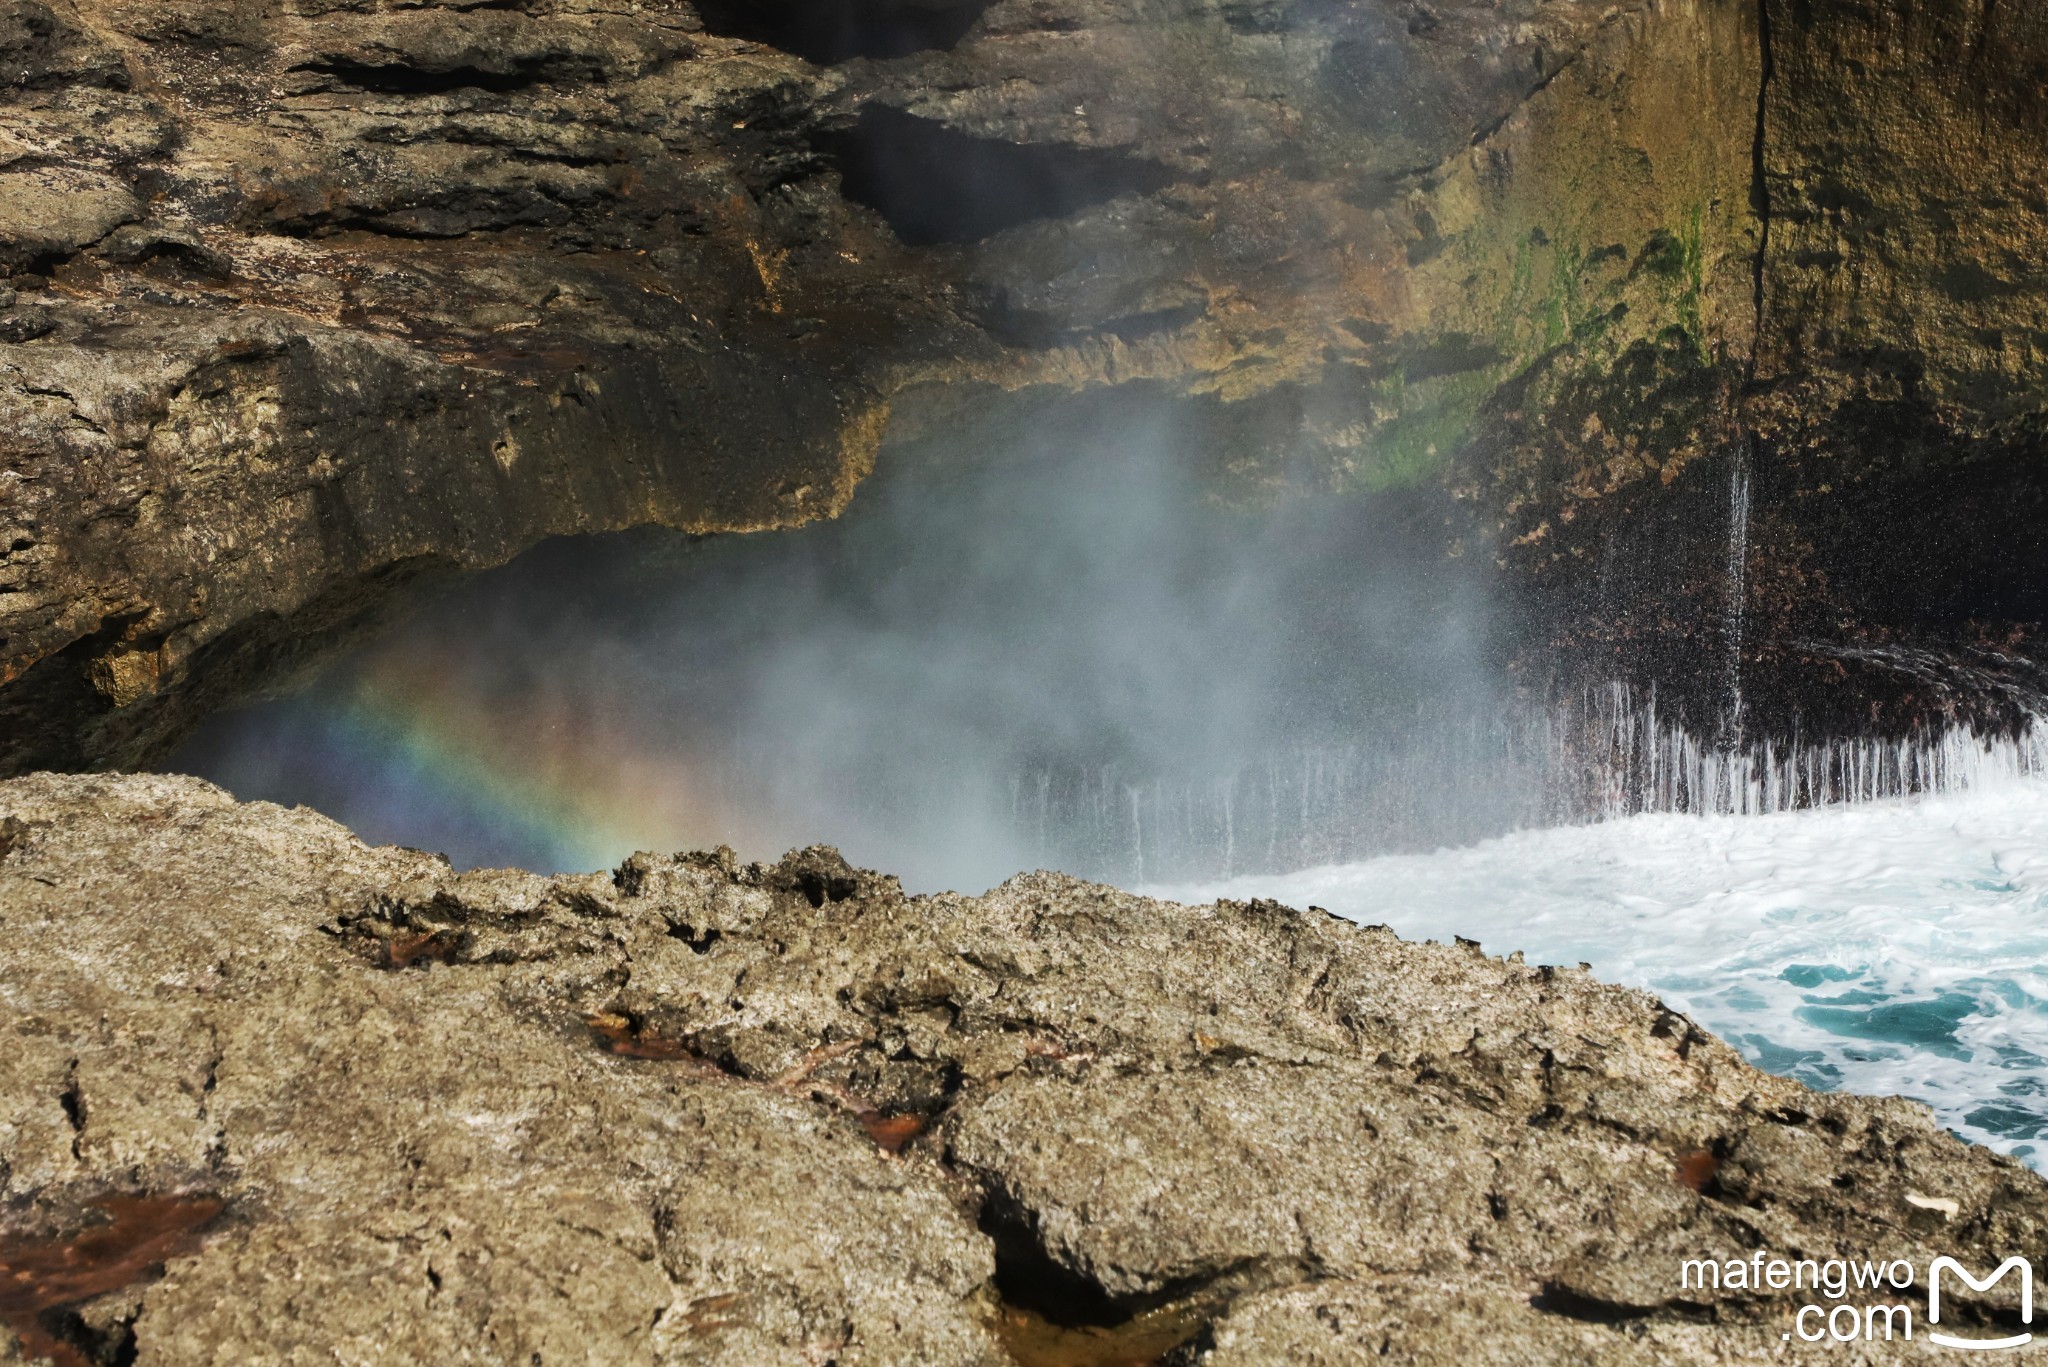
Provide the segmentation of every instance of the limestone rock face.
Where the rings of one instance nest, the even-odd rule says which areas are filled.
[[[1995,690],[1962,683],[1951,663],[1992,676],[2012,665],[2011,647],[2036,653],[2043,617],[2043,421],[2048,395],[2041,338],[2044,233],[2042,62],[2048,59],[2048,21],[2038,7],[1886,0],[1767,0],[1755,8],[1752,168],[1739,200],[1752,305],[1741,344],[1718,356],[1673,345],[1637,347],[1606,367],[1585,367],[1569,350],[1540,360],[1489,399],[1481,440],[1462,460],[1503,529],[1503,548],[1551,641],[1599,673],[1656,677],[1680,701],[1702,650],[1740,655],[1753,708],[1803,712],[1811,729],[1857,729],[1967,708]],[[1680,279],[1714,281],[1712,246],[1699,257],[1681,233]],[[1730,256],[1719,287],[1732,305],[1742,263]],[[1747,573],[1729,583],[1730,554],[1739,555]],[[1747,545],[1730,548],[1731,532],[1746,525]]]
[[[210,708],[287,675],[424,576],[499,563],[544,536],[659,522],[700,532],[787,527],[840,509],[898,421],[1031,386],[1151,385],[1214,406],[1224,439],[1198,457],[1227,498],[1423,487],[1468,500],[1528,603],[1526,636],[1606,676],[1687,664],[1722,629],[1730,462],[1747,452],[1758,500],[1745,601],[1751,664],[1842,671],[1798,643],[1846,621],[1881,635],[1969,614],[1929,585],[1957,565],[1989,619],[2039,621],[2037,435],[2046,405],[2037,335],[2041,19],[2029,6],[1860,0],[1448,0],[1035,0],[343,2],[0,0],[0,770],[137,764]],[[1929,507],[1943,517],[1881,555],[1867,530]]]
[[[1804,376],[1815,392],[1791,394],[1778,415],[1781,425],[1856,404],[1872,410],[1859,420],[1903,438],[1923,424],[1951,424],[1964,433],[1988,433],[2039,410],[2048,364],[2041,328],[2048,294],[2036,247],[2048,223],[2048,164],[2039,156],[2048,103],[2037,72],[2048,43],[2048,17],[2037,8],[1976,4],[1924,6],[1773,4],[1770,8],[1772,70],[1766,93],[1763,152],[1769,244],[1761,281],[1766,322],[1758,369],[1775,380]]]
[[[703,532],[787,526],[839,510],[874,459],[893,404],[941,388],[1154,382],[1239,409],[1213,477],[1236,497],[1301,485],[1337,492],[1438,479],[1488,393],[1563,342],[1593,335],[1589,363],[1657,334],[1677,307],[1700,353],[1747,348],[1746,126],[1755,44],[1744,5],[1367,4],[1022,2],[851,7],[717,3],[318,4],[5,0],[0,28],[0,767],[129,765],[153,755],[208,709],[282,676],[424,575],[498,563],[543,536],[658,522]]]
[[[1794,625],[1782,649],[1821,634],[1829,607],[1845,604],[1878,620],[1965,623],[1981,666],[2012,644],[2037,651],[2048,553],[2042,516],[2048,404],[2048,277],[2040,267],[2048,240],[2048,166],[2039,154],[2048,125],[2048,91],[2038,76],[2048,58],[2048,17],[2037,6],[1796,4],[1772,2],[1769,7],[1772,65],[1765,101],[1762,196],[1769,240],[1759,273],[1762,327],[1751,416],[1768,480],[1758,566],[1768,574],[1751,602]],[[1819,585],[1827,607],[1799,606],[1804,584]],[[1843,660],[1822,656],[1819,668],[1840,671]]]
[[[145,756],[211,706],[282,670],[422,573],[498,563],[545,535],[659,522],[702,531],[786,526],[836,511],[871,462],[884,415],[867,359],[889,360],[894,340],[953,338],[944,301],[875,226],[847,212],[802,136],[831,81],[792,57],[707,35],[686,6],[121,3],[10,1],[0,9],[0,340],[0,764],[85,764]]]
[[[1051,874],[1022,875],[983,897],[917,897],[820,849],[744,868],[725,855],[636,856],[610,875],[458,874],[419,852],[368,848],[312,812],[238,803],[196,779],[35,777],[0,784],[0,1267],[33,1267],[36,1250],[80,1246],[118,1198],[220,1203],[203,1230],[68,1298],[54,1278],[0,1281],[0,1315],[38,1351],[104,1362],[446,1361],[976,1363],[1158,1359],[1188,1362],[1737,1362],[1785,1352],[1792,1293],[1681,1289],[1681,1259],[1784,1256],[1988,1259],[2034,1248],[2048,1213],[2048,1185],[2013,1162],[1953,1140],[1912,1103],[1817,1094],[1762,1073],[1648,996],[1461,945],[1421,944],[1275,904],[1164,905]],[[2008,1309],[2009,1285],[1943,1313],[1961,1327]]]

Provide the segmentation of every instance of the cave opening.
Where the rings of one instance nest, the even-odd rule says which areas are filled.
[[[762,43],[821,65],[834,65],[856,58],[890,59],[928,50],[949,50],[956,46],[996,0],[699,0],[695,6],[707,29],[716,34]]]
[[[1699,709],[1601,685],[1534,690],[1514,666],[1546,658],[1556,615],[1521,621],[1484,528],[1440,486],[1258,499],[1226,480],[1229,457],[1300,436],[1276,406],[1273,431],[1161,385],[959,398],[897,436],[840,519],[776,534],[693,536],[656,530],[556,541],[451,590],[293,696],[214,716],[166,766],[218,780],[239,797],[309,805],[374,840],[444,850],[457,864],[596,869],[638,850],[733,846],[745,860],[822,842],[921,891],[985,888],[1033,866],[1103,879],[1186,904],[1265,899],[1595,970],[1654,991],[1767,1067],[1822,1089],[1911,1087],[1961,1133],[2026,1157],[2048,1126],[2039,1104],[2000,1089],[2048,1053],[1970,1045],[1971,1031],[2048,1042],[2048,1019],[2025,990],[2039,944],[2009,928],[2044,885],[2024,851],[2048,831],[2048,792],[2009,780],[2048,770],[2040,736],[1920,732],[1868,712],[1893,687],[1884,669],[1820,680],[1765,655],[1779,554],[1858,597],[1869,631],[1932,633],[1989,607],[2031,603],[2027,569],[1958,555],[1971,530],[1947,524],[1887,558],[1823,514],[1791,537],[1768,516],[1730,525],[1745,466],[1704,459],[1640,540],[1613,543],[1605,613],[1669,613],[1678,588],[1739,552],[1759,590],[1746,662],[1752,730],[1732,743],[1713,729],[1725,685],[1718,599],[1698,598],[1690,652],[1663,643],[1664,680],[1698,684]],[[1012,1250],[997,1265],[1016,1332],[1043,1339],[1185,1328],[1105,1303]],[[1782,508],[1785,466],[1751,451],[1754,511]],[[2007,529],[1981,491],[2002,483],[1992,465],[1944,494]],[[1905,507],[1938,492],[1908,472],[1863,496]],[[824,881],[797,891],[823,909],[838,893]],[[719,943],[686,929],[690,951],[715,956]]]
[[[1575,1361],[1621,1342],[1721,1362],[1828,1307],[1704,1253],[1890,1240],[1885,1326],[1941,1299],[1928,1245],[2002,1272],[2048,1209],[2048,10],[1987,0],[1576,4],[1553,0],[365,0],[213,5],[0,2],[0,94],[34,147],[0,167],[0,986],[15,1018],[0,1095],[0,1354],[126,1365],[244,1339],[305,1361],[693,1357],[1061,1366],[1471,1357]],[[1947,1342],[1999,1347],[2026,1336],[1972,1271]]]
[[[310,803],[376,838],[445,849],[460,862],[571,868],[614,862],[632,849],[732,845],[753,858],[824,840],[919,887],[985,886],[1033,865],[1128,879],[1289,865],[1479,837],[1536,817],[1499,709],[1500,673],[1488,610],[1490,566],[1460,508],[1436,491],[1269,501],[1218,498],[1217,462],[1247,420],[1155,388],[1023,397],[895,446],[840,519],[770,535],[694,537],[656,530],[548,543],[502,570],[469,581],[326,674],[309,692],[210,720],[170,762],[247,795]]]
[[[1027,222],[1064,217],[1120,197],[1151,194],[1175,182],[1179,174],[1159,163],[1113,151],[1060,144],[1026,144],[973,136],[893,107],[871,103],[851,126],[820,139],[820,149],[840,171],[845,198],[879,212],[902,241],[913,246],[973,243]]]
[[[1115,390],[949,399],[896,440],[840,519],[767,535],[694,537],[655,529],[548,543],[386,630],[302,694],[211,719],[170,761],[241,793],[315,805],[374,838],[445,849],[461,863],[577,868],[613,863],[633,848],[732,845],[755,858],[824,840],[921,888],[984,886],[1033,865],[1128,883],[1247,876],[1470,842],[1519,828],[1650,811],[1760,813],[1942,789],[2000,765],[2025,768],[2047,681],[2027,636],[1999,635],[1987,612],[2028,608],[2035,581],[1977,543],[2021,539],[2030,501],[1987,496],[2016,482],[1999,461],[1935,489],[1905,476],[1786,524],[1783,463],[1703,461],[1605,543],[1602,564],[1559,586],[1505,575],[1485,525],[1439,484],[1346,493],[1259,492],[1226,474],[1252,450],[1284,462],[1302,436],[1300,403],[1226,404],[1136,384]],[[1855,532],[1868,502],[1891,510],[1939,499],[1974,513],[1881,549]],[[1739,475],[1763,509],[1731,546],[1730,485]],[[1733,556],[1745,566],[1747,613],[1731,619],[1724,578]]]

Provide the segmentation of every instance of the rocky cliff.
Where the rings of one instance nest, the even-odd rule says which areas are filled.
[[[2036,574],[2041,346],[2040,15],[1987,0],[1622,0],[1615,4],[1390,0],[949,0],[684,4],[4,0],[0,30],[0,766],[134,764],[208,709],[290,671],[422,576],[497,563],[543,536],[657,522],[706,532],[788,526],[841,508],[892,428],[945,395],[1153,382],[1210,407],[1226,439],[1198,456],[1230,498],[1427,485],[1468,500],[1526,600],[1526,644],[1594,675],[1689,676],[1702,646],[1737,655],[1785,695],[1853,667],[1812,640],[1889,641],[1927,628],[1995,644],[2048,612]],[[1730,467],[1746,461],[1758,509],[1741,592],[1751,633],[1726,641]]]
[[[1764,0],[1745,23],[1756,96],[1740,250],[1720,256],[1730,306],[1746,269],[1753,303],[1723,352],[1636,344],[1602,368],[1569,351],[1542,358],[1488,401],[1486,437],[1465,459],[1501,519],[1505,547],[1549,640],[1592,671],[1660,679],[1675,697],[1721,692],[1735,656],[1763,721],[1802,711],[1810,731],[1893,725],[1972,709],[2031,671],[2011,652],[2033,650],[2048,609],[2048,545],[2042,539],[2043,304],[2042,63],[2048,56],[2048,21],[2039,9],[1972,0],[1927,5],[1859,0]]]
[[[1787,1343],[1801,1291],[1685,1288],[1682,1259],[1961,1257],[1980,1268],[2035,1247],[2048,1216],[2048,1185],[2013,1162],[1957,1142],[1912,1103],[1820,1094],[1762,1073],[1650,997],[1460,944],[1423,944],[1271,904],[1163,905],[1047,873],[1021,876],[983,897],[917,897],[816,849],[763,868],[716,855],[633,858],[608,875],[461,874],[417,851],[367,848],[315,813],[238,803],[195,779],[33,776],[0,787],[0,1362],[413,1362],[1266,1363],[1339,1362],[1619,1364],[1890,1360],[1893,1346]],[[1979,1297],[1946,1289],[1943,1328],[1983,1335],[2014,1312],[2010,1281]]]
[[[832,83],[794,57],[708,35],[685,6],[59,5],[13,0],[0,10],[0,301],[0,464],[7,478],[0,728],[8,764],[135,761],[207,708],[330,639],[404,581],[435,570],[496,564],[545,535],[658,522],[704,531],[780,527],[836,511],[871,461],[883,421],[875,369],[914,343],[971,353],[976,338],[951,320],[938,290],[873,221],[847,210],[805,138]]]

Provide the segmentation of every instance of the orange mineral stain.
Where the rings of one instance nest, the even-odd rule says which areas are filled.
[[[618,1013],[602,1012],[586,1016],[585,1021],[610,1053],[623,1057],[648,1060],[697,1060],[698,1056],[682,1042],[663,1036],[648,1025],[635,1023],[630,1017]]]
[[[899,1153],[911,1140],[924,1131],[928,1122],[925,1117],[912,1113],[888,1115],[872,1111],[860,1115],[859,1119],[869,1135],[880,1148],[891,1154]]]
[[[1718,1171],[1719,1161],[1710,1151],[1698,1150],[1681,1155],[1677,1160],[1674,1173],[1675,1181],[1695,1192],[1702,1192]]]
[[[223,1211],[222,1201],[207,1195],[157,1197],[114,1195],[94,1203],[108,1218],[70,1235],[38,1240],[0,1238],[0,1317],[15,1334],[27,1359],[47,1358],[63,1367],[89,1367],[79,1350],[49,1334],[42,1320],[43,1313],[124,1288],[160,1270],[165,1261],[198,1249],[201,1231]]]

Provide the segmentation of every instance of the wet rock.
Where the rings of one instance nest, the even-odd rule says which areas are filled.
[[[1762,442],[1751,655],[1783,662],[1817,624],[1953,618],[1927,567],[1961,563],[1998,590],[1997,616],[2039,618],[2040,585],[1955,536],[1901,560],[1858,550],[1855,529],[1937,501],[1983,545],[2031,544],[2043,375],[2029,319],[2040,233],[2033,10],[1699,0],[1603,5],[1041,0],[982,5],[414,5],[374,0],[312,15],[242,3],[5,0],[0,17],[0,289],[50,281],[48,313],[11,312],[0,334],[0,455],[15,535],[0,550],[0,772],[142,763],[208,711],[317,660],[425,580],[499,563],[544,537],[658,522],[698,532],[789,527],[843,508],[889,432],[960,398],[1146,382],[1220,407],[1218,450],[1191,457],[1227,497],[1431,486],[1472,501],[1526,595],[1532,642],[1568,646],[1586,674],[1687,674],[1727,564],[1712,506],[1727,451]],[[109,690],[110,659],[153,659]]]
[[[1998,654],[2036,652],[2044,613],[2041,478],[2048,356],[2036,343],[2043,279],[2019,264],[2040,255],[2044,175],[2036,153],[2048,112],[2035,71],[2048,51],[2048,27],[2039,8],[1849,0],[1771,0],[1755,8],[1754,141],[1747,174],[1726,192],[1744,207],[1753,323],[1721,353],[1690,325],[1693,297],[1723,296],[1700,316],[1742,311],[1734,257],[1716,271],[1714,215],[1674,223],[1662,249],[1629,259],[1629,273],[1664,278],[1675,291],[1656,332],[1636,333],[1607,367],[1583,366],[1571,349],[1539,360],[1488,399],[1466,462],[1483,503],[1499,510],[1505,556],[1551,651],[1545,669],[1659,682],[1661,699],[1710,731],[1725,700],[1687,664],[1704,648],[1740,654],[1753,724],[1783,733],[1794,716],[1813,731],[1903,730],[1961,715],[2010,724],[1993,687],[1961,687],[1855,651],[1900,642],[1944,660],[1999,667]],[[1753,502],[1739,588],[1728,581],[1731,467],[1746,460]]]
[[[0,785],[0,990],[8,1039],[0,1060],[0,1275],[83,1228],[108,1195],[221,1202],[202,1243],[62,1307],[65,1333],[131,1339],[137,1364],[301,1355],[396,1363],[476,1353],[482,1360],[960,1362],[1089,1360],[1082,1351],[1224,1363],[1334,1360],[1739,1362],[1782,1352],[1791,1292],[1681,1289],[1680,1259],[1786,1255],[1975,1260],[2029,1248],[2048,1214],[2048,1185],[2015,1163],[1953,1140],[1912,1103],[1823,1095],[1760,1072],[1649,997],[1586,977],[1262,904],[1172,907],[1051,874],[1022,875],[983,897],[916,897],[819,849],[764,867],[718,854],[634,858],[609,875],[456,874],[434,856],[365,846],[313,812],[243,804],[194,779],[31,777]],[[1997,1288],[1956,1309],[1971,1324],[2010,1308]]]
[[[790,526],[837,511],[871,463],[904,347],[961,362],[995,352],[944,300],[939,274],[904,255],[877,224],[842,202],[813,146],[833,79],[796,59],[707,35],[688,7],[355,5],[308,15],[251,5],[7,2],[0,10],[0,287],[53,286],[0,318],[0,467],[10,534],[0,547],[0,769],[84,766],[151,755],[211,708],[330,650],[406,589],[442,574],[499,563],[544,536],[660,522],[700,532]],[[798,317],[842,319],[842,327],[791,330]]]

